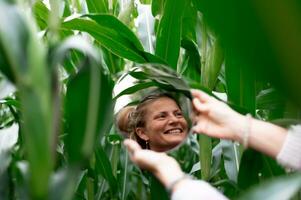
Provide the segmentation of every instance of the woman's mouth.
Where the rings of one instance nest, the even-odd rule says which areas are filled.
[[[182,133],[184,131],[180,128],[172,128],[174,129],[170,129],[164,132],[164,134],[170,134],[177,135]]]

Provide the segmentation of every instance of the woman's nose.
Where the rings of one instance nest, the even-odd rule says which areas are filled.
[[[174,115],[170,115],[169,120],[168,122],[171,123],[176,123],[180,120],[179,119],[178,117]]]

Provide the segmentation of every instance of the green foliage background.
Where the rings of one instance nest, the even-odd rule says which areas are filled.
[[[201,89],[212,95],[216,92],[225,93],[228,98],[227,103],[242,114],[251,113],[254,117],[284,126],[299,123],[301,95],[301,60],[299,54],[301,46],[301,3],[296,0],[279,1],[199,0],[154,0],[150,1],[116,0],[0,0],[0,52],[1,88],[15,87],[12,93],[1,93],[0,106],[0,134],[18,134],[17,140],[11,145],[0,150],[0,199],[164,199],[168,197],[163,187],[155,178],[130,163],[127,153],[122,146],[123,139],[116,130],[113,121],[113,111],[115,100],[112,96],[113,88],[120,76],[138,63],[142,66],[150,63],[163,64],[176,72],[193,88]],[[300,199],[301,177],[300,173],[288,173],[272,159],[253,150],[245,150],[234,142],[193,135],[189,138],[188,144],[171,153],[178,161],[185,172],[207,181],[231,199]],[[132,72],[140,82],[124,91],[124,94],[140,90],[155,84],[144,79],[155,80],[156,84],[176,83],[172,89],[183,91],[186,86],[159,73],[151,73],[141,74]],[[143,6],[147,8],[150,14],[138,10]],[[12,133],[8,131],[15,125],[19,128]],[[136,25],[138,18],[142,19],[143,26]]]

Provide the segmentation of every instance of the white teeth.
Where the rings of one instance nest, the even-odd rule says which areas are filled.
[[[170,130],[166,133],[169,134],[177,134],[181,133],[181,130],[179,129],[174,129]]]

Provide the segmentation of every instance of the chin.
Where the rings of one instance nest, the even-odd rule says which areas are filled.
[[[171,140],[167,140],[167,143],[171,144],[170,145],[175,147],[176,146],[183,142],[186,138],[184,137],[178,137],[180,138],[175,138]]]

